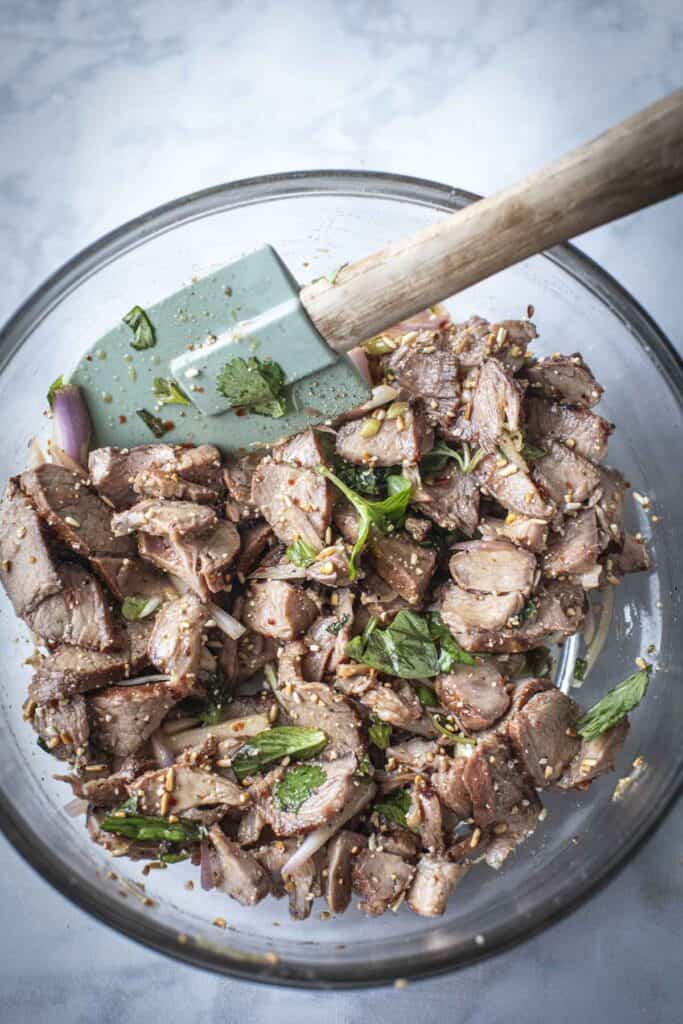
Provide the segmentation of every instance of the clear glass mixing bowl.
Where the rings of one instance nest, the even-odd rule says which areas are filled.
[[[523,263],[455,298],[450,305],[456,319],[477,312],[493,320],[521,316],[532,303],[542,339],[534,347],[541,352],[581,350],[607,391],[600,411],[619,425],[610,447],[610,460],[624,470],[636,490],[650,497],[658,522],[633,501],[630,522],[648,537],[655,570],[629,578],[618,587],[609,639],[580,696],[586,704],[633,670],[634,660],[654,644],[656,670],[647,700],[637,713],[619,768],[623,775],[637,754],[650,766],[622,803],[611,801],[616,775],[600,781],[585,795],[550,795],[546,822],[497,874],[483,866],[470,872],[441,920],[422,919],[405,910],[370,920],[353,909],[338,920],[290,922],[284,900],[245,909],[221,894],[186,890],[184,883],[199,873],[185,862],[142,878],[141,865],[111,858],[88,839],[83,819],[67,817],[68,787],[51,779],[58,763],[36,747],[35,736],[20,714],[31,669],[23,663],[31,647],[3,596],[0,608],[0,644],[5,656],[0,686],[0,825],[23,856],[67,897],[111,926],[166,953],[221,972],[269,982],[316,986],[369,984],[452,969],[519,940],[575,906],[624,863],[669,805],[683,776],[680,600],[682,515],[678,461],[683,430],[683,370],[679,359],[651,319],[608,275],[569,245]],[[3,480],[26,465],[28,436],[40,430],[48,383],[75,362],[81,350],[117,321],[134,302],[146,306],[200,275],[270,241],[302,281],[310,280],[468,204],[476,197],[440,184],[388,175],[347,172],[321,172],[274,176],[225,185],[178,200],[138,218],[83,251],[46,282],[12,318],[0,334],[2,434],[0,474]],[[229,921],[225,931],[211,924],[217,915]]]

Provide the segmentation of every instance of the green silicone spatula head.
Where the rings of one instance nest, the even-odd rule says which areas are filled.
[[[141,352],[131,346],[131,328],[121,323],[92,347],[69,379],[84,389],[91,413],[97,444],[133,445],[153,440],[150,424],[170,442],[212,442],[230,451],[271,442],[337,415],[368,399],[368,387],[344,353],[395,323],[553,245],[683,190],[683,90],[679,90],[514,186],[451,215],[414,236],[340,269],[332,281],[323,278],[301,289],[273,249],[265,247],[147,309],[157,341]],[[236,359],[270,365],[287,385],[279,419],[229,402],[217,384],[225,366]],[[154,378],[176,382],[187,396],[188,404],[157,407]]]

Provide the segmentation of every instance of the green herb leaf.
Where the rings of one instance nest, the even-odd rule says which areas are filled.
[[[650,666],[628,677],[607,693],[587,712],[577,720],[576,729],[587,742],[594,739],[618,723],[632,710],[637,707],[645,695],[649,684]]]
[[[58,376],[50,386],[47,393],[47,400],[50,408],[53,408],[54,397],[56,393],[64,387],[64,380],[63,375]]]
[[[327,779],[326,772],[318,765],[299,765],[288,769],[283,779],[274,787],[273,794],[275,804],[280,810],[296,812]]]
[[[575,680],[580,682],[584,681],[588,666],[587,660],[577,656],[574,666],[573,675]]]
[[[451,669],[455,663],[476,664],[476,658],[461,649],[446,627],[438,613],[429,613],[425,616],[402,610],[386,629],[376,629],[376,620],[372,619],[363,634],[352,639],[347,646],[346,653],[353,659],[386,674],[408,679],[422,679],[436,676]]]
[[[331,480],[346,497],[358,512],[358,532],[356,541],[351,554],[349,565],[349,579],[353,582],[357,573],[357,561],[368,540],[371,526],[383,533],[390,532],[403,523],[412,490],[411,482],[402,476],[391,476],[387,478],[388,497],[381,501],[372,502],[367,500],[347,486],[341,479],[325,466],[319,466],[319,473]]]
[[[100,826],[103,831],[123,836],[138,841],[152,841],[178,843],[196,842],[204,838],[206,834],[205,827],[193,821],[180,817],[177,822],[171,823],[167,818],[156,816],[141,815],[132,810],[128,810],[128,803],[105,817]]]
[[[525,658],[527,667],[532,676],[539,677],[551,675],[553,664],[550,648],[543,646],[529,650],[526,654]]]
[[[301,568],[306,568],[312,564],[316,559],[317,551],[303,540],[295,540],[286,550],[286,556],[291,563]]]
[[[420,474],[425,477],[433,476],[443,471],[449,460],[455,460],[463,473],[471,473],[485,455],[484,449],[478,449],[472,454],[469,444],[464,443],[462,451],[457,451],[446,444],[443,440],[439,440],[434,446],[423,458],[420,463]]]
[[[410,809],[411,803],[411,796],[409,791],[404,789],[399,789],[391,792],[380,802],[375,803],[372,810],[382,816],[386,820],[394,823],[403,828],[407,828],[407,815]]]
[[[157,402],[161,405],[170,405],[174,404],[183,405],[191,405],[190,400],[175,381],[158,377],[154,377],[152,389]]]
[[[362,466],[357,466],[337,456],[335,460],[335,471],[338,477],[351,489],[363,494],[374,495],[380,494],[384,489],[387,476],[400,472],[399,467],[393,468]]]
[[[130,343],[133,348],[137,350],[145,350],[154,347],[156,343],[154,329],[145,310],[136,304],[123,318],[123,322],[127,324],[134,332],[134,338]]]
[[[449,722],[448,716],[439,712],[429,711],[429,716],[433,724],[441,734],[445,738],[454,743],[472,745],[476,744],[477,740],[463,735]]]
[[[158,858],[162,863],[169,864],[179,863],[188,859],[190,855],[187,853],[164,853]]]
[[[418,684],[415,688],[416,695],[420,703],[423,707],[430,708],[439,707],[439,700],[433,688],[428,686],[425,684]]]
[[[207,704],[202,716],[202,725],[207,726],[217,725],[223,721],[225,709],[229,704],[232,698],[231,692],[226,686],[222,673],[218,671],[212,675],[206,685],[207,695]]]
[[[328,741],[325,733],[317,729],[294,726],[277,726],[253,736],[242,748],[232,762],[232,768],[240,781],[246,777],[257,773],[269,764],[286,756],[294,757],[303,760],[314,756],[322,751]]]
[[[160,418],[154,415],[145,409],[137,409],[136,414],[157,438],[161,438],[167,433],[168,429]]]
[[[530,598],[526,603],[520,612],[519,615],[520,624],[529,621],[534,621],[538,614],[538,602],[535,600]]]
[[[284,417],[286,410],[285,387],[285,374],[279,364],[271,360],[261,360],[257,357],[251,357],[246,361],[240,357],[235,357],[222,368],[218,375],[216,383],[217,390],[228,400],[233,407],[244,407],[255,413],[275,418]]]
[[[547,453],[545,449],[535,446],[529,442],[525,442],[521,453],[526,462],[534,461],[544,457]]]
[[[336,622],[331,623],[326,627],[326,631],[333,636],[337,636],[348,622],[350,619],[350,614],[344,614],[335,621]]]
[[[161,598],[156,596],[152,597],[148,597],[141,595],[132,595],[125,598],[122,604],[122,611],[123,617],[129,621],[135,621],[146,618],[155,613],[158,609],[161,603]]]
[[[376,718],[372,718],[368,730],[368,735],[371,743],[382,750],[386,750],[389,745],[391,739],[392,727],[389,723],[383,722]]]

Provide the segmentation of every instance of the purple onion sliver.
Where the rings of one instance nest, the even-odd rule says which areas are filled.
[[[86,404],[79,387],[71,385],[67,385],[53,392],[53,442],[57,445],[70,457],[83,466],[87,465],[91,436],[91,422]]]

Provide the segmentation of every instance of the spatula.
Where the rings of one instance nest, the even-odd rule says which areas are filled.
[[[339,415],[369,398],[368,386],[345,353],[399,321],[553,245],[683,191],[683,90],[679,90],[514,186],[444,218],[415,235],[340,269],[333,280],[321,279],[301,288],[273,248],[263,247],[147,309],[156,339],[154,347],[139,351],[131,347],[132,330],[122,323],[94,344],[69,379],[84,389],[93,421],[96,443],[128,446],[153,441],[148,419],[135,414],[141,409],[158,416],[168,442],[214,442],[228,452],[273,441]],[[272,360],[285,372],[287,398],[285,416],[276,418],[231,406],[216,386],[221,369],[238,357],[257,368]],[[175,380],[192,403],[186,406],[166,406],[158,413],[152,386],[155,377]]]

